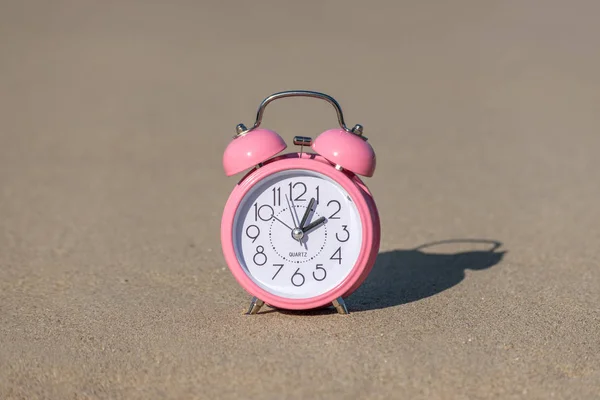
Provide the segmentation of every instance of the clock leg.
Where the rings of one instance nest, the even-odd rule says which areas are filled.
[[[262,306],[264,305],[264,301],[261,300],[256,297],[253,297],[248,311],[246,314],[249,315],[257,314]]]
[[[348,310],[344,301],[342,297],[338,297],[340,298],[335,299],[332,303],[340,315],[341,314],[349,314]]]

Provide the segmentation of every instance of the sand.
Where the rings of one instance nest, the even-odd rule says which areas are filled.
[[[579,1],[438,2],[191,2],[4,1],[0,6],[0,399],[484,399],[600,398],[600,51],[599,4]],[[267,309],[255,316],[243,315],[251,298],[236,284],[221,255],[219,231],[223,205],[240,176],[225,178],[220,156],[239,122],[252,125],[259,102],[271,93],[290,89],[319,90],[339,100],[349,125],[361,123],[379,159],[375,177],[364,180],[374,194],[382,219],[381,254],[367,282],[347,302],[351,315],[342,316],[329,311],[293,313]],[[294,135],[312,136],[337,125],[332,107],[310,99],[287,99],[270,105],[262,126],[278,131],[290,144]]]

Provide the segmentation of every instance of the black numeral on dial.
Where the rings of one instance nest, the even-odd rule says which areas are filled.
[[[253,244],[259,236],[260,234],[260,230],[258,226],[254,225],[249,225],[246,230],[245,232],[247,236],[251,239]]]
[[[298,287],[302,286],[305,282],[305,276],[298,272],[300,269],[299,267],[292,276],[291,278],[291,282],[294,286]]]
[[[342,258],[341,247],[339,247],[330,258],[330,260],[337,260],[340,265],[342,261]]]
[[[264,247],[260,245],[256,247],[256,251],[257,251],[253,257],[253,259],[254,263],[258,266],[260,266],[264,265],[267,261],[267,257],[264,253]]]
[[[281,270],[283,268],[284,264],[273,264],[274,267],[279,267],[275,273],[272,278],[273,281],[275,278]]]
[[[316,270],[312,272],[313,278],[317,281],[322,281],[326,278],[327,274],[326,270],[323,268],[323,264],[317,264],[316,266]]]
[[[279,187],[275,188],[275,187],[272,188],[273,196],[273,206],[280,206],[281,204],[281,188]]]
[[[306,193],[307,189],[306,185],[302,182],[297,182],[293,184],[291,182],[287,185],[289,186],[290,198],[294,201],[306,201],[306,199],[302,198]],[[298,187],[299,185],[298,191],[301,191],[300,195],[294,198],[292,193],[296,192],[296,187]]]
[[[272,219],[274,215],[274,211],[272,207],[266,204],[259,207],[255,202],[254,206],[255,212],[255,222],[259,219],[263,221],[268,221]]]
[[[335,207],[338,209],[329,216],[329,219],[340,219],[340,217],[339,216],[335,216],[341,211],[341,205],[339,201],[335,200],[330,200],[327,204],[328,208],[331,204],[334,204],[334,208]]]
[[[350,234],[348,230],[347,229],[347,225],[342,225],[342,232],[346,232],[340,234],[340,232],[336,233],[336,239],[340,242],[345,242],[349,240],[350,236]]]

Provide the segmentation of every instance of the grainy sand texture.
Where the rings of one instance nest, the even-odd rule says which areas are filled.
[[[0,1],[0,399],[599,399],[600,393],[600,3],[592,1],[230,1],[15,1]],[[226,179],[220,162],[237,123],[252,125],[259,102],[271,93],[291,89],[317,90],[331,95],[341,103],[348,125],[361,124],[378,157],[375,177],[364,180],[374,194],[382,220],[381,252],[369,280],[346,301],[352,314],[345,317],[328,311],[292,313],[266,309],[257,316],[243,316],[250,299],[229,272],[220,248],[220,219],[226,199],[242,174]],[[314,136],[338,124],[331,106],[311,99],[287,99],[268,106],[262,126],[279,132],[290,144],[294,135]]]

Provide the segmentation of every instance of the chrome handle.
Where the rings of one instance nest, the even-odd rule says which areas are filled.
[[[341,128],[348,132],[353,133],[361,136],[363,128],[360,124],[355,125],[351,130],[345,124],[342,110],[338,102],[332,97],[326,94],[312,91],[298,90],[294,90],[292,91],[287,91],[275,93],[269,96],[262,101],[258,109],[255,124],[248,130],[243,124],[239,124],[236,129],[239,136],[240,135],[254,129],[258,128],[262,122],[262,118],[267,105],[275,100],[290,97],[310,97],[324,100],[331,104],[335,109],[337,114],[338,122]]]

